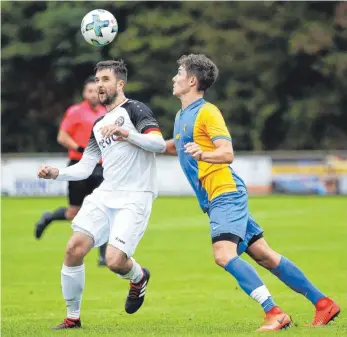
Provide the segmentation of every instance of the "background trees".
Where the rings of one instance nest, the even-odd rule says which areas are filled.
[[[179,107],[179,101],[172,97],[172,78],[177,70],[176,61],[183,53],[204,53],[213,59],[220,68],[220,78],[207,94],[207,98],[222,109],[233,137],[234,147],[238,150],[308,149],[347,149],[347,143],[347,29],[347,4],[331,1],[325,2],[98,2],[97,7],[111,11],[118,20],[120,31],[113,44],[101,49],[88,45],[80,34],[80,22],[85,14],[96,6],[90,2],[2,2],[2,152],[21,152],[62,151],[56,143],[57,127],[66,108],[80,99],[81,84],[92,71],[96,62],[109,58],[123,58],[129,66],[128,96],[146,102],[157,116],[165,137],[171,137],[174,117]]]

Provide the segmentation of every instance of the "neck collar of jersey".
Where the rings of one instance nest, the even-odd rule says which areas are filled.
[[[181,109],[180,112],[182,115],[185,112],[190,110],[196,107],[204,102],[204,98],[200,98],[196,100],[189,104],[185,109]]]
[[[119,104],[109,111],[109,112],[113,112],[112,111],[126,103],[129,99],[127,97],[124,101]]]

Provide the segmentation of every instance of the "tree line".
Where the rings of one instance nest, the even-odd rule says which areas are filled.
[[[126,87],[126,94],[149,105],[158,119],[165,138],[172,137],[174,116],[180,107],[179,102],[172,94],[172,78],[177,70],[176,60],[183,54],[203,53],[212,58],[220,69],[220,77],[207,94],[206,99],[217,105],[223,111],[236,150],[315,149],[347,149],[347,29],[347,3],[334,1],[320,2],[134,2],[125,1],[98,2],[98,7],[111,11],[118,20],[119,32],[115,40],[108,46],[101,48],[88,45],[81,35],[80,24],[84,15],[96,6],[91,2],[3,2],[1,3],[2,21],[2,126],[2,152],[46,152],[63,151],[56,141],[58,126],[67,107],[81,99],[82,82],[92,71],[99,60],[123,58],[128,65],[129,81]]]

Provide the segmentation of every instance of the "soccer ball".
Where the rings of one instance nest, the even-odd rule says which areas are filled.
[[[96,9],[86,14],[81,23],[81,31],[84,38],[89,44],[96,46],[104,46],[112,42],[117,34],[118,30],[118,23],[113,14],[105,10],[100,9]]]

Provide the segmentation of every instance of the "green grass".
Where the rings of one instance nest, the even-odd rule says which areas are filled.
[[[2,336],[9,336],[142,336],[248,336],[259,335],[252,332],[261,324],[263,314],[257,303],[250,299],[240,290],[232,277],[214,264],[210,242],[208,219],[202,214],[193,198],[159,198],[155,203],[148,230],[139,246],[135,256],[139,263],[148,267],[152,274],[144,306],[134,315],[127,315],[124,311],[124,303],[129,284],[106,269],[97,267],[97,251],[93,250],[86,259],[86,286],[83,298],[82,313],[83,329],[53,332],[49,329],[65,318],[65,304],[62,298],[60,286],[60,272],[66,244],[71,232],[69,222],[55,222],[47,231],[41,241],[36,241],[33,236],[33,225],[44,210],[50,210],[67,203],[63,198],[23,199],[2,198]],[[279,333],[284,336],[345,336],[347,326],[346,309],[347,268],[346,264],[347,250],[346,211],[347,199],[343,197],[272,197],[250,198],[250,208],[252,213],[265,230],[265,236],[272,247],[296,262],[319,288],[342,306],[342,315],[329,326],[320,328],[308,328],[303,325],[311,321],[314,314],[313,306],[302,296],[294,293],[267,271],[255,266],[278,304],[292,316],[298,326]]]

